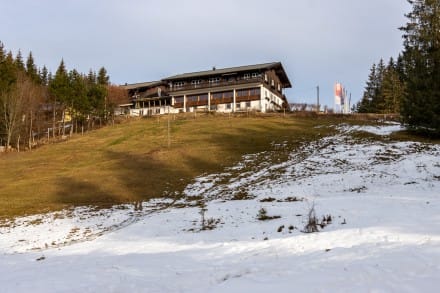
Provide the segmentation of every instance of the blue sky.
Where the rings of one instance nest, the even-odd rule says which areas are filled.
[[[289,101],[314,103],[316,95],[316,85],[320,86],[321,103],[333,107],[333,86],[336,81],[343,83],[352,95],[354,103],[360,99],[371,65],[378,62],[381,57],[387,60],[398,55],[402,48],[401,32],[397,29],[406,22],[404,15],[411,9],[405,0],[264,0],[225,0],[221,1],[201,0],[172,1],[134,0],[117,1],[111,0],[37,0],[0,0],[0,39],[8,49],[16,53],[19,48],[26,57],[31,50],[38,66],[46,65],[53,73],[63,57],[69,70],[75,68],[83,72],[105,66],[113,82],[118,84],[157,80],[170,75],[209,69],[214,65],[218,68],[278,61],[282,62],[293,85],[286,93]]]

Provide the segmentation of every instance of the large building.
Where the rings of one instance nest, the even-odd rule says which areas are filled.
[[[245,111],[257,111],[264,112],[279,111],[289,107],[282,89],[291,88],[291,84],[283,67],[280,62],[219,69],[212,68],[212,70],[181,74],[165,78],[159,81],[124,85],[129,92],[131,99],[130,114],[136,116],[146,116],[170,113],[206,111],[232,112]]]

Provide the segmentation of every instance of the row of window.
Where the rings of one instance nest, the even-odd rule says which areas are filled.
[[[258,96],[260,95],[260,88],[254,88],[250,89],[237,90],[236,95],[237,97]],[[214,99],[220,99],[233,98],[233,91],[228,91],[224,92],[219,92],[211,94],[211,98]],[[200,101],[207,101],[208,99],[208,94],[202,94],[200,95],[188,95],[187,97],[187,101],[193,102]],[[182,96],[177,96],[179,97],[175,97],[175,103],[183,103],[184,101],[184,97]],[[267,95],[267,90],[266,93]]]
[[[247,109],[251,108],[251,102],[247,102],[243,103],[236,103],[236,109],[238,110],[243,108]],[[217,105],[211,105],[209,109],[213,111],[218,110],[219,106]],[[227,103],[226,105],[225,103],[225,108],[228,110],[232,109],[232,103]],[[187,110],[187,112],[191,112],[191,107],[188,107]]]
[[[238,97],[255,96],[259,96],[260,94],[260,88],[252,88],[254,89],[249,89],[237,90],[236,92],[236,96]]]
[[[254,72],[256,73],[248,73],[244,74],[241,78],[245,79],[245,80],[257,78],[261,78],[262,74],[258,73]],[[222,78],[218,77],[213,77],[208,79],[208,83],[211,84],[216,84],[222,81]],[[177,81],[179,82],[174,82],[173,87],[176,89],[182,88],[186,83],[185,81]],[[196,79],[191,81],[191,85],[195,87],[196,87],[204,81],[200,79]],[[228,77],[230,78],[225,78],[224,81],[233,81],[236,79],[232,77]],[[267,82],[267,76],[265,73],[265,79]]]

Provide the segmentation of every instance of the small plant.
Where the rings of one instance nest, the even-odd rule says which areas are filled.
[[[268,197],[268,198],[261,199],[260,202],[272,202],[276,200],[276,199],[272,197]]]
[[[278,200],[278,202],[292,202],[303,201],[303,198],[299,198],[294,196],[295,197],[290,196],[281,200]]]
[[[205,216],[205,214],[207,210],[206,204],[204,201],[200,201],[199,203],[200,207],[200,211],[199,213],[201,216],[201,226],[200,230],[202,231],[205,230],[213,230],[220,221],[220,219],[210,218],[206,219]]]
[[[214,230],[212,229],[216,228],[217,224],[220,223],[220,219],[210,218],[209,218],[204,222],[206,223],[202,226],[201,230]]]
[[[257,219],[261,221],[270,220],[280,218],[282,217],[278,215],[274,216],[268,216],[267,214],[267,210],[265,208],[261,208],[258,213],[257,215]]]
[[[231,199],[232,200],[250,200],[255,198],[255,196],[250,195],[246,190],[240,189],[240,190],[234,193]]]
[[[260,209],[257,215],[257,219],[260,220],[266,220],[267,218],[267,210],[263,208],[260,208]]]
[[[314,203],[308,212],[308,216],[307,223],[302,231],[302,232],[306,233],[310,233],[319,232],[318,225],[318,219],[317,219],[314,207]]]
[[[285,226],[283,225],[281,225],[277,230],[278,233],[282,232]]]

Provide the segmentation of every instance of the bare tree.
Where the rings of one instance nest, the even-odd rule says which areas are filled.
[[[32,108],[31,102],[33,97],[37,94],[37,86],[23,73],[18,73],[16,82],[11,91],[0,91],[0,111],[2,123],[5,129],[6,139],[6,148],[8,149],[11,145],[13,140],[16,136],[20,138],[20,133],[21,127],[26,124],[27,114]],[[15,147],[19,147],[19,139],[18,139]]]

